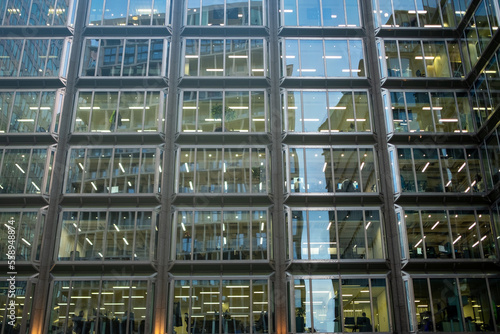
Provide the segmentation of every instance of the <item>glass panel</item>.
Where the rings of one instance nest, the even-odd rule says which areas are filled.
[[[309,258],[309,252],[306,220],[307,218],[307,211],[292,211],[292,227],[292,239],[293,259],[306,260]]]
[[[354,100],[356,112],[356,128],[358,132],[371,132],[371,120],[368,101],[368,96],[366,92],[354,92]]]
[[[187,3],[187,16],[186,25],[199,25],[200,23],[200,0],[188,0]]]
[[[401,27],[414,27],[418,26],[415,5],[413,1],[397,0],[393,0],[394,12],[395,22],[396,26]]]
[[[55,92],[42,92],[41,97],[40,107],[38,115],[37,123],[36,132],[47,132],[51,130],[52,117],[53,115],[56,95]]]
[[[373,328],[370,319],[374,320],[371,314],[370,305],[371,304],[369,290],[370,292],[368,279],[342,279],[342,300],[344,319],[343,326],[344,324],[344,331],[356,330],[360,326],[360,332],[372,332]]]
[[[444,177],[445,187],[445,192],[468,192],[470,189],[470,183],[468,179],[465,156],[463,149],[440,149],[441,156],[442,162],[442,172]]]
[[[224,154],[223,170],[224,174],[224,193],[243,193],[250,192],[249,183],[248,167],[250,164],[250,155],[247,150],[231,149],[225,149]]]
[[[226,108],[224,117],[225,125],[225,129],[228,129],[230,131],[240,132],[244,133],[249,131],[249,97],[248,92],[231,92],[229,91],[225,93],[225,104]]]
[[[374,328],[376,332],[389,332],[391,328],[389,318],[389,311],[388,309],[389,305],[387,297],[387,284],[385,279],[371,279],[371,286],[373,310],[374,315],[373,320]],[[372,331],[371,330],[369,323],[365,325],[364,331]],[[363,293],[366,294],[366,290],[362,290]],[[360,331],[363,331],[361,328]]]
[[[101,21],[103,12],[103,6],[104,0],[92,0],[91,2],[89,14],[89,25],[101,25]]]
[[[263,14],[263,10],[264,6],[263,1],[259,0],[250,0],[250,19],[251,25],[264,25]]]
[[[99,295],[100,302],[99,309],[99,321],[96,314],[94,316],[94,322],[91,326],[91,331],[94,330],[97,332],[105,332],[107,328],[112,328],[113,324],[112,318],[116,319],[115,324],[119,323],[120,332],[124,334],[133,332],[132,330],[136,321],[134,316],[135,312],[130,310],[129,302],[131,304],[134,300],[129,297],[132,288],[133,294],[139,293],[141,291],[137,291],[137,286],[131,286],[129,280],[123,280],[121,281],[102,281],[102,289]]]
[[[207,193],[222,193],[222,150],[214,149],[198,149],[196,159],[197,163],[196,178],[196,192]]]
[[[266,193],[268,188],[267,167],[267,157],[265,149],[251,149],[251,184],[253,193]]]
[[[360,149],[360,161],[361,181],[361,185],[359,186],[363,192],[378,192],[377,185],[377,175],[376,170],[374,153],[372,149]],[[354,180],[354,185],[355,191],[358,186]]]
[[[181,211],[177,213],[177,221],[178,223],[176,229],[177,233],[176,244],[176,254],[174,259],[179,260],[192,260],[192,239],[193,213],[186,211]],[[200,253],[204,253],[203,244],[203,243],[197,245],[197,249]]]
[[[491,306],[494,310],[495,313],[498,314],[498,307],[495,305],[500,305],[500,279],[496,278],[489,278],[488,280],[490,288],[491,294]],[[494,324],[498,327],[500,326],[500,319],[497,315],[493,320]]]
[[[107,0],[105,4],[104,15],[104,20],[103,25],[119,25],[123,26],[126,25],[127,11],[127,6],[123,6],[116,2]]]
[[[121,74],[124,40],[122,39],[110,39],[104,40],[104,39],[100,41],[99,56],[97,72],[97,76],[120,76]],[[125,20],[125,17],[122,19]]]
[[[248,1],[243,2],[240,0],[226,0],[226,13],[227,25],[232,26],[248,25]]]
[[[424,250],[423,252],[424,245],[423,240],[420,223],[420,218],[419,211],[407,210],[405,212],[406,232],[407,230],[408,248],[410,258],[424,258]]]
[[[112,149],[89,149],[87,153],[87,157],[84,168],[85,172],[84,188],[83,193],[106,193],[110,192],[109,185],[110,164],[112,153]]]
[[[363,221],[363,211],[345,210],[339,210],[337,213],[339,240],[339,250],[341,259],[362,259],[366,258],[365,237],[365,229]]]
[[[40,92],[17,92],[14,102],[14,107],[12,111],[11,120],[10,132],[34,132],[36,124],[39,107]]]
[[[417,12],[419,19],[420,27],[429,27],[431,28],[442,27],[439,9],[438,8],[439,6],[436,0],[417,0]]]
[[[416,187],[413,168],[414,167],[412,159],[412,150],[408,148],[404,149],[398,149],[398,165],[400,177],[401,187],[403,192],[416,192]]]
[[[359,7],[358,0],[345,0],[346,6],[347,22],[347,26],[350,27],[354,26],[359,27],[361,26],[360,20]]]
[[[251,127],[250,132],[265,132],[267,128],[267,111],[266,113],[267,108],[266,95],[262,92],[258,92],[253,91],[250,92],[251,106]]]
[[[228,211],[223,213],[223,260],[250,260],[250,216],[248,211]]]
[[[104,257],[107,260],[132,260],[132,250],[134,238],[134,234],[135,214],[132,212],[128,212],[110,212],[107,224],[107,234],[106,247]]]
[[[320,0],[298,0],[298,6],[299,26],[321,26],[321,21],[320,12],[321,14],[320,5]]]
[[[198,73],[199,47],[199,42],[201,41],[190,39],[185,40],[186,48],[185,46],[184,67],[184,75],[189,76],[194,76],[201,75]],[[203,46],[206,47],[206,45]]]
[[[102,252],[104,251],[103,245],[104,239],[104,232],[106,228],[106,212],[82,212],[80,215],[80,219],[78,223],[78,233],[76,241],[76,248],[74,254],[74,260],[101,260],[104,256]],[[72,256],[70,252],[70,257]]]
[[[50,317],[49,319],[51,326],[48,326],[48,333],[53,334],[63,331],[65,327],[68,327],[68,319],[66,319],[66,316],[70,310],[68,309],[72,306],[67,305],[69,300],[70,300],[69,295],[70,292],[69,287],[70,281],[55,281],[54,284],[51,303],[50,308]],[[81,322],[77,322],[73,319],[71,325],[77,330],[81,332],[83,324],[83,320]],[[77,314],[83,319],[84,312],[82,311]],[[77,299],[73,299],[76,301],[81,305],[81,301]]]
[[[481,238],[480,243],[482,246],[485,259],[495,259],[497,253],[495,249],[494,240],[494,236],[492,232],[491,223],[491,219],[488,211],[477,211],[478,216],[477,220]]]
[[[31,154],[30,150],[13,149],[9,150],[5,150],[4,158],[0,176],[2,193],[24,193],[26,184],[26,174],[29,170],[29,161]]]
[[[428,259],[445,258],[450,258],[452,251],[452,243],[450,239],[450,234],[448,224],[448,216],[445,211],[428,211],[427,210],[420,212],[422,213],[421,217],[422,221],[424,238],[421,246],[425,246],[426,255]]]
[[[308,212],[308,216],[310,239],[309,243],[311,254],[311,259],[315,260],[322,259],[328,260],[333,259],[337,260],[337,242],[335,224],[335,211],[316,211],[310,210]]]
[[[224,47],[224,40],[201,40],[200,51],[200,76],[223,76],[224,69],[224,65],[223,63],[224,59],[223,55]]]
[[[146,131],[163,131],[164,125],[164,116],[165,108],[164,110],[165,100],[164,102],[165,95],[164,93],[156,92],[147,92],[146,95],[145,110],[143,130]]]
[[[428,77],[450,77],[449,60],[445,44],[445,42],[427,42],[423,41],[423,47],[425,55],[424,59],[425,59],[427,74]]]
[[[290,164],[289,168],[290,176],[290,184],[291,192],[306,192],[305,181],[305,176],[304,155],[305,153],[303,149],[290,148]]]
[[[464,278],[459,280],[460,284],[460,291],[462,296],[462,300],[465,323],[466,330],[471,332],[480,331],[494,331],[493,324],[493,320],[491,315],[491,311],[487,286],[484,279],[474,278]]]
[[[319,132],[321,128],[325,127],[328,132],[327,112],[326,99],[325,92],[318,92],[304,91],[302,94],[304,109],[304,116],[301,120],[303,120],[304,124],[304,132]]]
[[[157,161],[161,161],[161,154],[159,158],[155,155],[158,153],[156,149],[142,149],[140,159],[141,166],[139,172],[140,172],[139,185],[139,193],[152,193],[159,192],[159,189],[155,189],[157,179],[161,179],[161,168],[159,175],[155,170]],[[133,160],[132,169],[132,173],[137,170],[138,163],[133,163],[138,160]],[[131,188],[132,186],[127,182],[129,187],[127,192],[132,192]]]
[[[92,114],[90,127],[92,132],[114,132],[116,128],[123,125],[123,120],[119,114],[117,116],[118,96],[118,92],[94,92],[94,101],[92,109]]]
[[[179,176],[179,187],[178,191],[181,193],[190,193],[194,192],[194,177],[195,169],[194,171],[195,163],[195,149],[184,149],[180,151],[180,157]]]
[[[406,92],[405,96],[407,105],[408,115],[408,126],[409,132],[413,132],[434,131],[434,126],[432,121],[432,117],[429,96],[427,92]]]
[[[352,132],[356,131],[355,125],[354,118],[354,111],[352,99],[352,92],[328,92],[329,107],[330,127],[332,133],[341,132]]]
[[[453,77],[463,78],[464,76],[464,67],[462,62],[462,58],[460,52],[460,47],[458,42],[456,41],[448,41],[448,48],[450,60],[451,68],[453,75]]]
[[[333,191],[331,169],[331,154],[329,149],[305,149],[306,156],[305,161],[306,161],[307,177],[306,192],[315,193]]]
[[[329,280],[331,279],[313,279],[311,282],[312,301],[311,302],[313,310],[311,328],[319,332],[336,332],[340,331],[339,324],[340,313],[339,282],[337,279]]]
[[[292,92],[290,90],[287,94],[287,104],[286,109],[287,107],[286,113],[287,117],[288,131],[295,132],[293,131],[302,132],[303,130],[303,123],[304,123],[302,115],[302,103],[301,101],[302,95],[300,91],[296,91]],[[285,106],[282,107],[285,108]]]
[[[267,216],[267,211],[253,211],[252,214],[252,248],[253,252],[252,257],[253,260],[264,260],[268,258],[267,251],[268,238],[267,233],[268,229]],[[255,305],[254,308],[255,311]]]
[[[149,41],[140,39],[128,39],[126,43],[124,51],[123,70],[122,76],[145,76],[146,72],[148,57]],[[119,75],[118,68],[117,69],[117,75]],[[121,62],[121,59],[117,60]]]
[[[116,132],[140,132],[142,128],[143,119],[143,115],[145,111],[144,102],[144,92],[122,92],[120,96],[118,116],[118,119],[116,123],[117,127]]]
[[[300,47],[301,67],[300,72],[301,76],[305,77],[312,76],[316,77],[325,75],[324,69],[323,48],[323,40],[300,40]]]
[[[430,279],[433,302],[434,316],[436,323],[436,330],[440,332],[459,332],[463,331],[462,318],[462,308],[460,307],[459,296],[457,290],[457,285],[455,279],[438,278],[440,279]]]
[[[450,221],[452,233],[453,245],[455,252],[455,258],[481,258],[480,247],[477,247],[479,243],[476,218],[474,211],[450,211]],[[452,257],[450,253],[448,257]]]
[[[416,171],[417,179],[417,192],[442,192],[443,188],[440,170],[440,166],[436,149],[413,149],[414,157],[414,161]]]
[[[417,324],[418,322],[418,331],[433,331],[434,327],[433,320],[432,321],[431,302],[427,279],[413,279],[413,285],[415,305]]]
[[[432,109],[437,132],[458,132],[459,126],[456,106],[455,103],[455,98],[453,93],[431,93]]]
[[[168,52],[168,44],[161,39],[153,39],[150,41],[149,54],[149,61],[148,76],[159,76],[163,75],[162,65],[165,63],[166,68],[168,64],[168,54],[164,62],[164,52],[166,55]],[[147,43],[145,43],[141,48],[142,57],[146,56]]]
[[[359,170],[360,166],[359,164],[358,153],[356,149],[336,149],[332,152],[334,164],[334,172],[336,188],[335,188],[337,192],[360,192],[359,183]]]
[[[351,65],[350,68],[350,76],[357,77],[366,77],[365,71],[364,58],[363,46],[362,41],[358,40],[349,40],[349,48]],[[342,71],[345,72],[347,68],[343,68]]]
[[[264,58],[265,53],[263,40],[257,39],[250,40],[251,48],[251,76],[266,76],[267,70],[265,65]]]
[[[21,65],[20,70],[19,76],[36,77],[43,76],[44,72],[47,55],[49,40],[43,39],[27,39],[25,43],[23,57]]]
[[[349,56],[348,52],[347,41],[345,40],[325,40],[325,58],[327,73],[327,77],[346,77],[350,76]],[[301,54],[304,63],[305,62],[312,58],[308,56]],[[314,61],[318,64],[318,66],[323,64],[323,59]],[[322,49],[317,55],[322,55]],[[357,62],[356,65],[353,61],[353,66],[357,67]],[[308,75],[306,72],[304,75]]]
[[[284,56],[284,66],[283,71],[286,76],[300,76],[301,72],[299,66],[299,55],[298,40],[285,40],[285,47],[283,51],[287,52]]]
[[[128,24],[136,26],[139,25],[151,25],[151,20],[152,14],[156,14],[156,12],[152,13],[152,0],[130,0],[128,12]]]
[[[297,26],[297,17],[296,0],[284,0],[284,6],[282,10],[284,19],[283,21],[284,25],[293,26]]]
[[[387,76],[392,77],[400,77],[402,76],[400,63],[399,62],[398,50],[398,46],[396,41],[384,41],[385,59],[386,57]],[[403,62],[405,66],[402,67],[406,70],[409,64],[409,59]]]
[[[372,259],[384,259],[384,247],[382,234],[381,227],[380,216],[378,211],[372,210],[366,210],[365,213],[365,228],[367,236],[367,258]]]
[[[1,92],[0,95],[0,133],[4,133],[7,132],[9,117],[10,111],[11,113],[11,108],[13,101],[13,97],[14,93],[12,92]],[[1,64],[1,59],[0,62]]]
[[[203,0],[202,19],[202,25],[217,26],[224,25],[224,0]]]

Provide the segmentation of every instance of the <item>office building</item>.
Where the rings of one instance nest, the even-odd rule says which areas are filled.
[[[499,1],[492,0],[7,0],[0,2],[0,259],[2,265],[0,334],[21,333],[51,334],[68,333],[172,334],[352,332],[500,332],[499,232],[500,228],[500,100]]]

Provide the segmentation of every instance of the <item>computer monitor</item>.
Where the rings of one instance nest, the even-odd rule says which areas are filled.
[[[353,317],[345,317],[345,325],[355,325],[355,318]]]

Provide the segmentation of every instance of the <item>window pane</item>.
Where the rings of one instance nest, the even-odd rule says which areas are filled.
[[[328,130],[328,123],[324,121],[327,120],[327,112],[326,99],[325,92],[316,92],[304,91],[302,94],[303,99],[304,111],[303,115],[304,129],[305,132],[319,132],[323,124],[327,125],[326,126],[326,130]]]
[[[450,221],[452,232],[453,246],[455,250],[455,256],[458,258],[481,258],[480,247],[478,247],[479,242],[476,219],[474,211],[450,211]],[[450,255],[447,257],[451,257],[451,253]]]
[[[305,211],[292,211],[292,239],[293,259],[306,260],[309,258],[309,252],[307,232],[306,216],[307,212]]]
[[[321,26],[320,7],[320,0],[298,0],[298,4],[299,24],[301,26]]]
[[[360,183],[359,174],[359,170],[360,166],[359,164],[358,153],[356,149],[334,149],[333,152],[333,161],[337,163],[334,164],[334,172],[336,188],[336,192],[359,192],[359,181]]]
[[[368,279],[342,279],[342,301],[344,316],[344,331],[352,330],[358,326],[363,328],[359,331],[368,332],[373,332],[373,327],[370,321],[373,321],[373,317],[370,310],[370,299]],[[367,293],[362,291],[369,291]]]
[[[117,127],[123,126],[123,121],[121,117],[117,111],[118,101],[118,92],[96,92],[94,95],[94,102],[92,110],[90,129],[91,132],[114,132]]]
[[[331,159],[331,154],[329,149],[305,149],[306,156],[305,158],[307,171],[306,180],[307,178],[306,192],[313,193],[319,193],[332,191]]]
[[[311,257],[312,260],[323,259],[328,260],[333,259],[337,260],[337,242],[335,224],[335,211],[315,211],[311,210],[308,211],[309,217],[309,225]]]
[[[226,0],[226,13],[227,25],[231,26],[235,26],[248,25],[249,18],[248,17],[248,2],[239,0]]]
[[[200,50],[200,76],[223,76],[224,69],[223,62],[224,61],[223,54],[224,40],[201,40]]]
[[[306,192],[305,181],[304,156],[305,153],[303,149],[290,148],[290,182],[291,192]]]
[[[130,0],[128,12],[129,12],[128,17],[128,25],[151,25],[151,19],[152,15],[157,15],[157,13],[152,11],[152,0]]]
[[[346,77],[350,76],[349,56],[348,53],[347,41],[343,40],[325,40],[325,57],[327,72],[327,77]],[[323,63],[323,61],[319,61],[318,65]],[[305,58],[305,60],[309,58]],[[300,56],[304,57],[303,55]]]
[[[444,42],[423,42],[423,47],[425,56],[425,60],[427,71],[427,77],[450,77],[449,60],[445,44]]]
[[[230,131],[241,132],[249,132],[249,99],[248,92],[225,92],[225,104],[226,108],[225,115],[225,128]]]
[[[232,260],[250,260],[250,216],[248,211],[225,211],[223,217],[223,259]]]
[[[355,125],[354,118],[354,109],[352,99],[352,92],[329,92],[328,95],[329,102],[329,106],[330,128],[333,133],[340,132],[353,132],[356,130]]]
[[[194,241],[193,248],[194,252],[193,257],[194,260],[221,260],[221,250],[224,245],[221,235],[222,229],[222,216],[220,211],[200,211],[195,213],[195,222],[193,239]],[[191,247],[191,240],[188,234],[184,233],[182,244],[182,248],[186,253]],[[187,230],[189,233],[189,229],[187,226]]]
[[[339,250],[341,259],[362,259],[366,258],[365,237],[364,233],[365,229],[363,222],[363,211],[343,210],[339,210],[337,213],[339,237]]]
[[[416,317],[419,331],[433,331],[434,327],[432,317],[431,306],[431,302],[428,285],[427,279],[413,279],[413,285],[415,305],[416,313]]]
[[[224,0],[204,0],[203,2],[202,25],[219,26],[224,24]]]
[[[127,6],[122,6],[124,5],[111,0],[107,0],[105,4],[104,15],[104,20],[103,25],[120,25],[122,26],[126,24],[127,12]]]
[[[222,150],[214,149],[198,149],[196,157],[197,162],[196,179],[196,192],[207,193],[222,193]]]
[[[436,323],[436,331],[453,332],[459,332],[463,331],[462,318],[462,310],[459,301],[459,296],[457,290],[457,285],[455,279],[445,279],[442,278],[438,279],[430,279],[433,302],[434,316]],[[444,308],[446,312],[441,311]]]
[[[324,69],[323,48],[323,41],[319,40],[300,40],[300,47],[301,67],[300,72],[301,76],[305,77],[312,76],[316,77],[325,75]]]

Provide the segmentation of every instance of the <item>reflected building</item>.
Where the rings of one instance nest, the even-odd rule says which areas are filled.
[[[0,333],[144,334],[335,333],[500,332],[499,209],[500,153],[498,80],[500,71],[499,3],[493,0],[424,1],[374,0],[301,1],[225,0],[9,0],[0,2],[0,136],[0,261],[9,271],[0,274]]]

